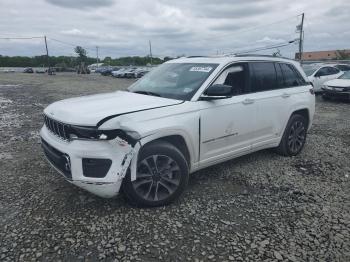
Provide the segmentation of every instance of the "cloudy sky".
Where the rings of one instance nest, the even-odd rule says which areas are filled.
[[[344,0],[220,0],[72,0],[0,0],[0,38],[17,37],[47,36],[50,55],[73,55],[73,45],[83,45],[91,56],[97,55],[95,46],[99,46],[101,57],[109,56],[116,57],[131,55],[147,55],[149,51],[148,40],[152,41],[153,52],[155,56],[201,55],[248,51],[260,47],[283,44],[298,37],[296,27],[302,18],[298,15],[305,11],[305,51],[350,48],[350,0]],[[0,55],[41,55],[45,52],[43,39],[0,39]],[[292,56],[297,49],[297,44],[293,44],[279,48],[282,55]],[[264,51],[270,53],[277,50]]]

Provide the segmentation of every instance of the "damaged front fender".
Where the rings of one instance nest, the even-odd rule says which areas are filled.
[[[110,143],[116,146],[118,151],[123,154],[123,157],[118,159],[119,165],[115,167],[115,169],[111,171],[114,175],[118,177],[118,179],[122,179],[124,178],[129,167],[130,166],[132,177],[134,176],[135,177],[134,181],[136,178],[136,168],[137,158],[138,152],[140,148],[140,143],[139,141],[137,142],[133,145],[129,143],[125,140],[118,137],[110,141]]]

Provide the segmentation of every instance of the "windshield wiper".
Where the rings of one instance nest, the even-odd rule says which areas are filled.
[[[135,93],[149,95],[154,96],[161,97],[161,95],[157,93],[148,91],[132,91]]]

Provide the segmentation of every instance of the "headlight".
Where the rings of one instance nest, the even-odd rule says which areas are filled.
[[[75,139],[83,139],[104,140],[111,140],[117,138],[115,137],[119,137],[124,140],[133,145],[140,139],[140,134],[135,131],[125,131],[120,129],[112,130],[100,130],[94,127],[93,127],[92,127],[70,126],[69,131],[69,137],[74,140]]]
[[[117,137],[120,131],[121,130],[98,130],[97,128],[93,127],[70,126],[69,135],[70,139],[94,139],[109,140],[113,139]]]

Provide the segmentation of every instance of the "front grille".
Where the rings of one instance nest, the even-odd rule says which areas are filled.
[[[53,134],[64,140],[69,140],[69,134],[68,129],[69,131],[69,125],[65,124],[48,117],[49,116],[44,115],[44,119],[45,125]]]

